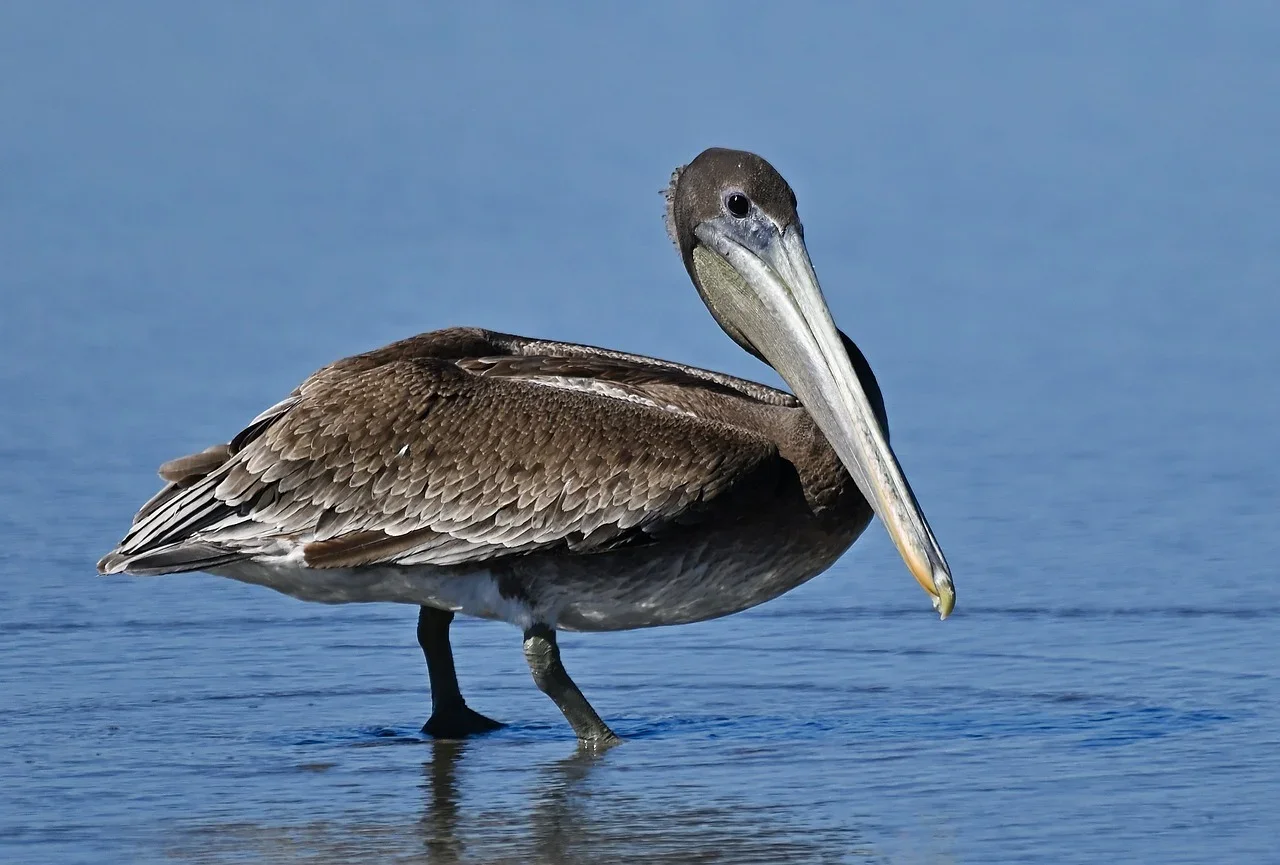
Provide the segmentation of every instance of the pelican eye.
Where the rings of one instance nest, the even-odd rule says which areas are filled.
[[[741,219],[746,217],[750,211],[751,203],[747,196],[739,192],[735,192],[728,195],[725,200],[725,205],[730,214],[736,218]]]

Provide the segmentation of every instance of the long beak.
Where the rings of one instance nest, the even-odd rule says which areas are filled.
[[[742,284],[733,292],[722,292],[718,308],[793,388],[878,516],[915,579],[933,598],[933,606],[944,620],[955,606],[954,586],[946,560],[882,430],[839,337],[820,288],[797,224],[780,231],[771,225],[743,231],[721,219],[699,223],[694,234],[735,272]],[[723,281],[725,268],[700,257],[695,249],[695,266],[721,272],[705,275]]]

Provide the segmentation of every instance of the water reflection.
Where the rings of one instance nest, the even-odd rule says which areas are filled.
[[[522,852],[520,859],[553,862],[573,862],[592,855],[592,816],[587,807],[590,795],[586,779],[606,755],[581,747],[569,756],[535,769],[526,793],[527,807],[521,807],[501,821],[501,832],[491,832],[479,843],[471,837],[477,822],[485,822],[484,814],[477,815],[479,821],[468,821],[460,805],[459,768],[470,743],[441,741],[432,743],[433,759],[423,767],[425,777],[422,827],[424,847],[431,862],[462,862],[468,847],[517,848],[511,851],[490,849],[490,853]]]
[[[573,862],[582,859],[583,847],[592,847],[591,838],[593,834],[589,778],[592,773],[607,757],[607,752],[601,753],[579,747],[571,756],[543,766],[530,789],[531,808],[528,830],[533,853],[540,859],[550,862]]]
[[[457,766],[467,743],[460,741],[441,741],[433,743],[433,759],[424,765],[424,805],[421,826],[425,849],[430,861],[448,862],[461,861],[463,846],[459,838],[459,799]]]
[[[519,766],[520,749],[500,748],[501,754],[481,751],[497,742],[430,742],[431,759],[421,766],[421,814],[397,820],[391,815],[347,814],[296,824],[246,823],[204,823],[185,834],[181,843],[169,850],[171,857],[184,862],[211,863],[251,860],[304,862],[316,865],[355,861],[450,863],[585,863],[640,860],[654,862],[721,861],[739,863],[793,861],[882,861],[849,828],[816,826],[803,808],[753,800],[747,792],[705,783],[669,784],[661,765],[619,765],[610,755],[581,750],[540,765]],[[381,772],[378,784],[395,784]],[[367,803],[369,790],[355,797]]]

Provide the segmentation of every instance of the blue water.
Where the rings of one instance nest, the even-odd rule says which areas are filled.
[[[0,4],[0,862],[1098,862],[1274,862],[1280,771],[1280,531],[1280,159],[1280,14],[1272,4],[1005,4],[640,4],[569,10],[427,8],[429,4]],[[958,612],[940,625],[878,526],[824,576],[759,610],[697,626],[561,639],[568,669],[627,743],[596,759],[579,754],[557,710],[531,685],[514,628],[459,620],[453,641],[468,702],[512,726],[464,745],[423,741],[427,687],[410,607],[319,607],[211,576],[98,579],[92,568],[156,484],[155,465],[227,437],[322,363],[416,332],[458,323],[613,346],[777,382],[719,332],[692,291],[662,230],[660,191],[673,167],[712,143],[759,150],[796,186],[810,249],[837,320],[867,352],[887,395],[895,447],[954,567]]]

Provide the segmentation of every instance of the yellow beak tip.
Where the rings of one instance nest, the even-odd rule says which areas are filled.
[[[955,603],[955,595],[953,587],[947,582],[937,587],[939,591],[932,598],[934,608],[939,614],[941,620],[946,620],[953,610]]]

